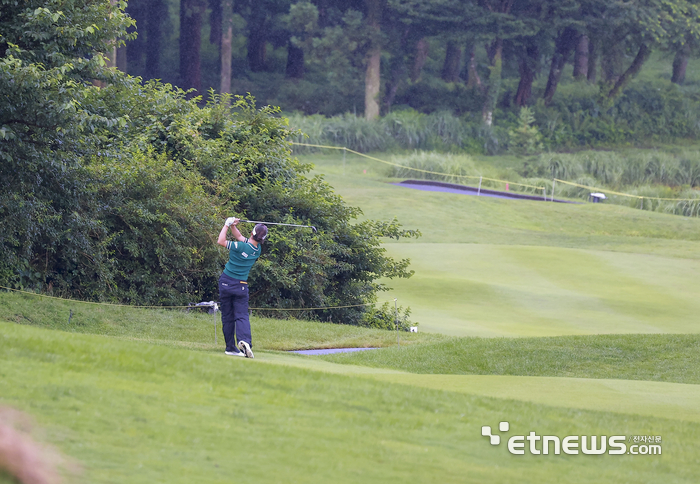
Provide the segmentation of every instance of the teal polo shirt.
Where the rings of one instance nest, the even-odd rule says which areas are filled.
[[[256,247],[246,238],[243,242],[235,241],[227,241],[226,248],[229,249],[229,260],[225,266],[224,273],[230,277],[244,281],[246,281],[248,277],[251,268],[261,253],[260,244]]]

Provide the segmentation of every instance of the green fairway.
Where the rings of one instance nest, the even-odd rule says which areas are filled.
[[[415,274],[410,280],[390,281],[402,304],[411,306],[415,320],[421,323],[421,330],[464,336],[547,336],[573,334],[628,333],[685,333],[700,332],[696,315],[700,313],[700,301],[697,297],[696,275],[700,272],[700,261],[639,254],[545,247],[463,244],[440,244],[439,249],[428,243],[388,245],[389,253],[398,258],[410,257]]]
[[[313,164],[349,203],[360,206],[367,217],[387,220],[395,217],[408,228],[421,230],[423,238],[399,243],[387,242],[385,246],[390,254],[398,258],[410,257],[415,274],[412,279],[386,281],[394,290],[384,296],[386,301],[396,297],[401,304],[410,306],[421,330],[457,335],[496,336],[544,336],[574,334],[671,332],[675,333],[698,332],[695,316],[700,308],[696,293],[696,275],[700,266],[700,220],[601,204],[566,204],[501,199],[420,191],[391,185],[384,166],[371,160],[347,156],[344,169],[341,155],[308,155],[302,159]]]
[[[397,376],[360,377],[306,370],[288,366],[118,340],[103,336],[75,334],[4,323],[0,325],[0,401],[29,412],[47,430],[48,440],[84,466],[80,482],[452,482],[657,482],[694,482],[700,425],[685,417],[680,409],[689,399],[677,403],[667,417],[636,415],[633,409],[618,405],[615,412],[571,409],[555,400],[553,405],[471,395],[445,382],[422,383]],[[481,434],[482,425],[497,426],[503,419],[510,422],[512,433],[536,432],[546,435],[657,435],[663,438],[663,456],[562,456],[511,456],[503,445],[494,448]],[[673,406],[662,398],[658,403],[658,413]],[[639,398],[647,398],[654,392],[636,389]],[[542,391],[542,387],[531,383],[530,390]],[[548,388],[561,386],[552,380]]]
[[[348,363],[340,354],[322,359],[292,357],[285,355],[266,355],[264,361],[337,374],[361,376],[387,382],[439,390],[536,403],[549,406],[583,410],[591,410],[667,418],[700,423],[700,414],[696,411],[700,406],[700,384],[672,383],[615,379],[570,378],[552,377],[530,377],[486,374],[482,375],[421,374],[408,373],[377,367],[372,368],[360,366],[350,367],[346,365],[326,362],[327,360]],[[551,366],[542,368],[544,373],[556,373],[556,368]],[[432,356],[432,348],[423,348]],[[699,366],[696,361],[692,367],[697,370]]]

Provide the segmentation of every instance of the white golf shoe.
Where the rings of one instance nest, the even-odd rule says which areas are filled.
[[[238,344],[238,348],[242,351],[240,352],[244,353],[247,358],[254,358],[254,355],[250,346],[247,342],[243,341],[239,341]]]

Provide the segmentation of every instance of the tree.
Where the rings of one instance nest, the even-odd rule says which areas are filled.
[[[520,36],[533,34],[533,28],[529,22],[512,14],[515,0],[480,0],[476,1],[444,0],[435,1],[421,0],[390,0],[391,8],[409,21],[419,23],[426,29],[433,32],[466,32],[476,42],[483,42],[487,51],[489,75],[484,89],[485,97],[482,112],[482,118],[485,125],[490,126],[493,122],[493,114],[500,92],[504,41]]]
[[[610,103],[623,92],[625,88],[641,69],[654,48],[668,48],[675,44],[681,44],[687,41],[695,41],[700,38],[700,12],[697,6],[686,0],[645,0],[638,2],[614,2],[609,5],[600,21],[608,35],[605,39],[609,46],[607,50],[615,55],[615,60],[626,47],[634,53],[632,62],[626,69],[612,75],[612,68],[622,64],[618,61],[604,63],[604,68],[608,66],[608,81],[600,95]]]
[[[456,82],[459,80],[459,76],[461,65],[462,49],[458,42],[454,40],[448,40],[446,48],[446,53],[441,75],[442,79],[446,82]]]
[[[326,81],[330,91],[349,97],[365,92],[365,82],[367,75],[367,61],[375,31],[368,25],[362,12],[353,8],[339,9],[332,4],[323,6],[323,11],[309,2],[300,2],[291,12],[289,17],[290,29],[294,34],[292,44],[304,50],[306,68]]]
[[[305,71],[305,50],[310,51],[312,47],[312,40],[314,35],[318,33],[319,12],[317,7],[310,2],[306,1],[301,1],[290,6],[289,14],[285,19],[286,26],[291,34],[288,45],[289,50],[285,76],[290,79],[298,79],[302,78]]]
[[[205,0],[181,0],[180,5],[180,34],[179,47],[180,69],[181,86],[186,89],[194,89],[194,93],[201,93],[202,88],[201,79],[201,58],[200,54],[202,23],[206,7]]]
[[[222,10],[222,24],[220,46],[220,93],[230,93],[231,89],[232,63],[232,48],[233,26],[233,0],[221,0]]]
[[[125,126],[126,117],[108,115],[90,102],[101,91],[93,85],[93,80],[108,83],[128,82],[117,70],[107,68],[103,53],[110,50],[116,39],[133,38],[127,31],[135,22],[123,13],[125,2],[113,5],[108,1],[96,1],[84,5],[64,0],[15,2],[8,0],[0,0],[2,11],[0,18],[0,168],[0,222],[3,226],[0,236],[0,280],[20,286],[50,277],[50,273],[60,273],[64,279],[78,280],[84,276],[71,261],[88,257],[97,268],[106,262],[98,246],[101,229],[85,212],[95,209],[88,188],[88,177],[82,159],[102,148],[107,130]]]
[[[367,54],[365,82],[365,118],[369,120],[379,117],[379,93],[381,85],[381,74],[380,70],[381,54],[380,34],[381,32],[382,8],[383,10],[382,0],[366,0],[366,20],[371,36],[369,43],[369,50]]]

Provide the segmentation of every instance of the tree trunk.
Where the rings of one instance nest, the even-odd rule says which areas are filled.
[[[151,0],[148,4],[146,27],[146,62],[144,74],[145,79],[159,78],[159,69],[162,39],[162,26],[168,12],[167,6],[163,0]]]
[[[365,81],[365,118],[369,120],[376,119],[379,115],[379,101],[378,99],[381,86],[381,49],[379,45],[373,45],[368,54]],[[365,0],[367,8],[367,23],[378,34],[380,30],[381,14],[382,7],[381,0]]]
[[[406,51],[411,28],[406,26],[401,36],[399,51],[391,54],[390,61],[390,71],[391,75],[386,87],[386,93],[384,103],[386,112],[390,111],[394,101],[398,89],[406,74]]]
[[[597,66],[599,54],[599,50],[598,43],[589,39],[589,52],[588,59],[587,80],[591,83],[595,83],[597,79]]]
[[[180,74],[182,85],[186,90],[192,88],[197,91],[189,96],[198,95],[202,88],[201,83],[201,68],[200,53],[202,21],[205,10],[205,4],[203,0],[181,0],[180,9],[180,37],[179,41],[180,53]]]
[[[248,49],[247,56],[249,67],[253,72],[261,72],[266,70],[266,47],[267,42],[266,27],[263,21],[258,28],[250,29],[248,40]]]
[[[671,81],[676,84],[683,85],[685,81],[687,65],[690,57],[690,49],[687,43],[683,47],[676,52],[673,62],[673,72]]]
[[[285,78],[290,79],[302,79],[304,76],[304,50],[292,44],[291,39],[288,43],[288,51]]]
[[[123,72],[127,72],[127,48],[124,46],[117,48],[117,59],[116,66],[119,70]]]
[[[210,28],[209,39],[209,43],[218,47],[220,47],[223,36],[224,22],[225,22],[223,9],[225,8],[223,4],[225,0],[208,0],[210,10],[209,21]]]
[[[485,95],[485,88],[483,84],[476,68],[475,51],[475,47],[472,43],[467,49],[469,53],[468,77],[467,82],[467,87],[470,88],[476,87]]]
[[[233,0],[222,0],[221,5],[221,24],[220,51],[220,93],[231,93],[232,61],[232,48],[233,6]]]
[[[127,51],[128,72],[134,75],[144,75],[142,63],[146,49],[145,33],[139,30],[139,34],[135,39],[128,42],[126,47]],[[146,5],[136,2],[129,2],[126,9],[126,13],[136,21],[139,26],[147,25],[147,12]],[[127,31],[133,32],[136,28],[132,27]],[[145,31],[147,36],[147,27]]]
[[[367,65],[365,83],[365,117],[368,121],[379,117],[379,108],[378,97],[380,90],[380,84],[381,80],[380,73],[380,66],[381,52],[379,48],[374,48],[369,54]]]
[[[394,101],[397,92],[406,71],[405,64],[402,59],[396,59],[391,71],[391,79],[388,84],[384,103],[385,105],[386,112],[390,111]]]
[[[574,58],[574,68],[573,75],[576,80],[582,80],[587,78],[588,73],[589,51],[589,38],[585,35],[580,35],[576,44]]]
[[[429,51],[429,44],[426,38],[422,38],[416,43],[415,56],[414,61],[411,72],[411,77],[410,75],[411,82],[416,82],[420,79],[421,73],[427,59]]]
[[[462,50],[455,41],[448,41],[444,63],[442,71],[442,79],[446,82],[458,82],[459,78]]]
[[[565,28],[557,38],[555,52],[551,63],[549,76],[543,97],[546,105],[550,103],[555,93],[559,83],[563,69],[567,61],[571,51],[574,47],[577,39],[577,35],[576,31],[570,28]]]
[[[651,49],[646,44],[642,43],[635,58],[629,68],[622,74],[609,92],[607,98],[611,100],[618,96],[631,80],[635,76],[639,73],[644,63],[649,57],[651,53]]]
[[[620,42],[609,44],[603,47],[601,55],[601,68],[605,81],[613,84],[617,82],[623,70],[623,60],[624,56],[623,47]]]
[[[491,61],[486,97],[482,111],[482,120],[486,126],[491,126],[493,122],[493,111],[496,106],[500,92],[501,79],[502,73],[502,39],[498,38],[489,46],[487,46],[487,53]]]
[[[517,106],[521,107],[526,106],[529,104],[532,94],[532,87],[536,74],[539,55],[539,49],[535,46],[531,46],[526,49],[523,56],[519,60],[519,66],[520,80],[514,101]]]

